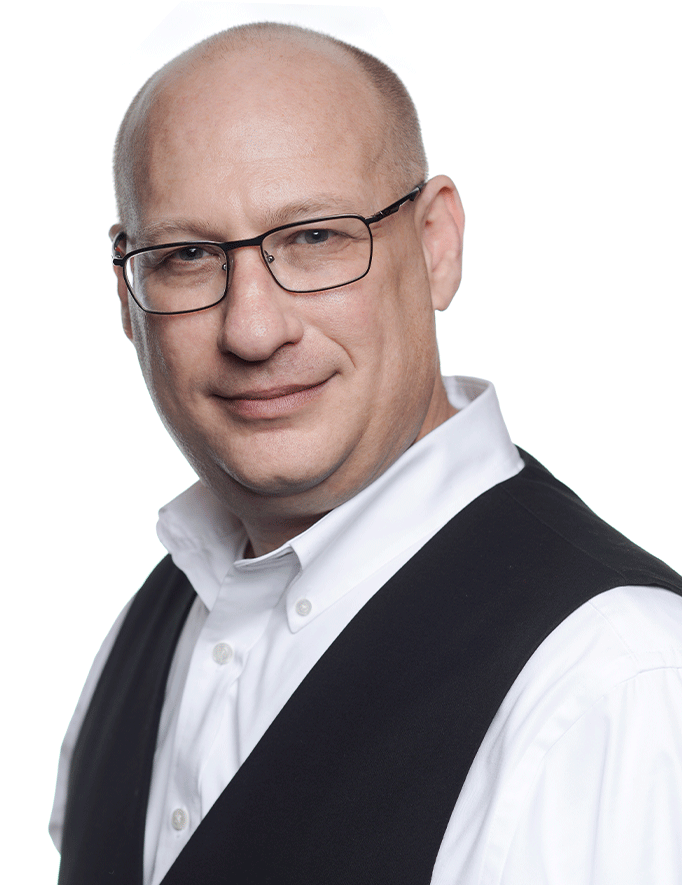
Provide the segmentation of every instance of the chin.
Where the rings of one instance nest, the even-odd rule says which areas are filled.
[[[298,512],[324,512],[348,497],[341,487],[354,480],[348,475],[349,457],[353,453],[355,439],[346,436],[333,441],[317,427],[310,432],[254,434],[246,438],[228,440],[215,433],[200,446],[195,437],[191,446],[180,446],[187,459],[206,485],[238,515],[243,508],[268,509],[270,499],[274,511],[279,510],[286,499],[288,508]]]
[[[242,489],[254,495],[268,499],[278,499],[294,497],[303,495],[319,487],[326,477],[324,473],[320,475],[298,475],[290,473],[286,475],[252,476],[239,476],[231,475],[230,479]]]
[[[337,471],[338,463],[313,465],[309,461],[295,464],[290,460],[284,464],[264,464],[261,459],[256,468],[254,464],[242,465],[224,462],[214,463],[207,471],[204,465],[193,465],[206,484],[238,514],[241,507],[245,506],[278,509],[277,502],[287,501],[287,512],[291,511],[294,499],[299,498],[300,506],[293,506],[294,510],[319,512],[321,505],[327,510],[335,506],[333,493],[327,489],[329,478]],[[327,505],[322,505],[328,498],[332,502]]]

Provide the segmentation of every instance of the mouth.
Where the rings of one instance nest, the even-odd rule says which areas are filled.
[[[232,395],[219,397],[233,414],[242,418],[261,419],[282,417],[297,410],[311,402],[321,395],[330,379],[326,379],[322,381],[310,384],[297,384],[283,385],[267,388],[256,388],[243,391]]]

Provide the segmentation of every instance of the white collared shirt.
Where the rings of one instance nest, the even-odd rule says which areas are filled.
[[[446,522],[487,489],[517,473],[523,465],[506,431],[492,386],[474,379],[447,379],[448,394],[458,413],[414,445],[370,486],[277,550],[256,559],[241,559],[247,540],[241,522],[199,482],[161,510],[157,533],[197,592],[171,667],[155,757],[145,836],[145,884],[157,885],[202,819],[309,670],[368,599]],[[618,685],[642,674],[632,662],[638,658],[636,625],[651,604],[668,613],[655,648],[665,644],[678,668],[682,663],[682,603],[666,591],[628,588],[603,594],[570,617],[534,655],[503,704],[475,760],[450,823],[434,869],[433,885],[472,883],[587,882],[592,878],[544,878],[538,873],[563,837],[576,797],[566,800],[564,783],[551,781],[551,749],[579,724]],[[120,623],[119,618],[95,663],[64,742],[51,831],[59,845],[70,755],[84,712]],[[584,761],[583,753],[557,765],[555,777],[576,784],[576,763]],[[550,826],[545,812],[548,801],[554,809],[569,804]],[[606,617],[601,600],[620,599],[619,605]],[[530,861],[525,839],[541,847]],[[665,720],[666,708],[658,699],[653,704]],[[603,627],[610,616],[617,639]],[[611,659],[620,661],[615,684]],[[595,808],[592,782],[588,804]],[[527,805],[525,816],[518,815],[523,800]],[[661,669],[669,675],[670,659]],[[606,681],[596,678],[606,668]]]

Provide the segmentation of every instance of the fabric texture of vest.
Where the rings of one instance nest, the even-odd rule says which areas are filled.
[[[550,632],[574,610],[600,592],[622,585],[655,585],[682,594],[682,578],[608,526],[534,460],[522,453],[526,465],[519,474],[484,493],[450,521],[366,604],[310,671],[197,829],[163,881],[163,885],[350,885],[427,885],[448,822],[471,763],[497,709],[525,663]],[[135,597],[101,676],[78,739],[71,765],[59,885],[138,885],[142,882],[144,831],[151,772],[165,685],[175,646],[195,594],[188,581],[167,556]]]

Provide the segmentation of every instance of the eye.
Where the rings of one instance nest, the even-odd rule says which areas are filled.
[[[129,266],[130,272],[139,279],[149,278],[153,275],[158,278],[197,279],[204,276],[224,272],[225,256],[222,250],[209,243],[189,243],[149,249],[134,257]]]
[[[312,228],[300,230],[297,234],[294,241],[296,244],[311,245],[321,244],[327,242],[337,234],[332,229]]]
[[[187,272],[213,268],[216,264],[223,265],[225,258],[224,253],[220,249],[204,242],[203,244],[190,244],[156,250],[152,254],[158,266],[162,266],[170,271],[177,272]]]
[[[191,262],[200,260],[205,257],[207,253],[202,247],[196,246],[187,246],[173,252],[168,255],[168,259],[176,260],[182,262]]]

